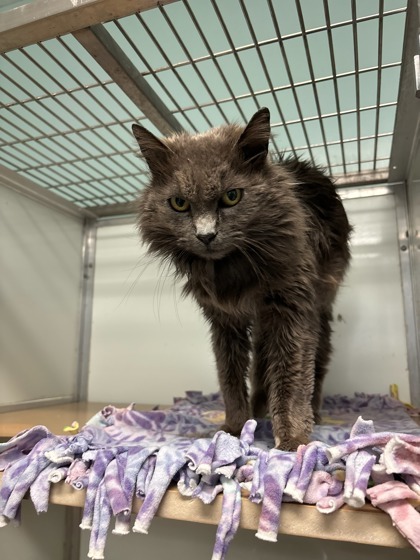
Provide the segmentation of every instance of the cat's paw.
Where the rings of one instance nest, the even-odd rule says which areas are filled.
[[[285,437],[281,438],[275,437],[275,448],[284,451],[296,451],[300,445],[305,445],[309,443],[309,438],[306,436],[302,436],[300,437]]]

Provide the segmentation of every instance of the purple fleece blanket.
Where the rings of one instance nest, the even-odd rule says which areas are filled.
[[[242,496],[262,506],[256,537],[276,542],[279,527],[282,501],[315,504],[320,513],[331,513],[346,503],[356,508],[364,505],[366,498],[389,514],[397,528],[420,553],[420,429],[409,417],[401,403],[385,396],[357,394],[352,398],[338,396],[324,399],[323,424],[315,427],[311,443],[292,453],[273,449],[270,420],[248,420],[238,439],[217,429],[224,419],[224,406],[219,394],[205,396],[198,392],[188,392],[184,399],[176,399],[171,409],[139,412],[130,407],[122,409],[109,406],[96,414],[75,436],[56,436],[41,425],[22,432],[0,447],[0,470],[5,470],[0,491],[0,527],[19,519],[21,502],[28,490],[37,513],[47,511],[50,485],[63,480],[77,490],[87,489],[81,528],[91,530],[89,558],[103,559],[107,532],[112,522],[114,534],[127,534],[130,530],[146,534],[169,484],[176,484],[181,495],[199,499],[208,505],[222,492],[222,513],[216,536],[212,560],[223,560],[239,525]],[[131,518],[133,498],[137,496],[144,500],[133,525]]]

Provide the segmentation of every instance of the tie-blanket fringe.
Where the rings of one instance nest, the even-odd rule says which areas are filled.
[[[171,484],[176,484],[181,495],[199,499],[209,505],[219,493],[223,494],[221,518],[217,530],[212,560],[223,560],[239,525],[242,497],[262,505],[256,537],[269,541],[277,541],[282,502],[289,501],[316,505],[319,513],[332,513],[346,503],[355,508],[363,507],[366,499],[389,514],[400,532],[420,553],[420,429],[408,416],[403,405],[389,397],[359,394],[352,398],[338,396],[325,399],[323,414],[325,424],[315,427],[311,442],[292,453],[273,449],[270,420],[248,420],[239,439],[216,429],[223,420],[223,403],[219,394],[205,396],[198,392],[188,392],[185,399],[176,399],[171,409],[137,412],[132,406],[122,409],[109,406],[97,413],[75,436],[56,436],[43,426],[36,426],[17,435],[6,443],[0,444],[0,470],[5,470],[0,491],[0,527],[20,519],[21,502],[28,491],[37,513],[47,512],[51,484],[63,481],[78,490],[87,490],[81,528],[91,530],[88,558],[104,559],[105,542],[111,522],[115,534],[126,534],[130,531],[147,533],[165,492]],[[135,496],[143,499],[142,505],[132,526],[132,507]]]

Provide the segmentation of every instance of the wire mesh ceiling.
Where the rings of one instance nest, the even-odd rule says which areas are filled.
[[[406,8],[405,0],[347,0],[340,2],[320,0],[180,0],[173,3],[104,24],[104,28],[185,130],[200,132],[230,121],[245,123],[260,106],[269,106],[272,116],[272,157],[283,151],[307,158],[325,167],[332,176],[388,169],[397,101]],[[148,178],[143,159],[137,159],[129,125],[138,121],[155,133],[160,133],[146,116],[73,35],[67,35],[3,54],[1,60],[0,163],[83,207],[94,207],[131,201]]]

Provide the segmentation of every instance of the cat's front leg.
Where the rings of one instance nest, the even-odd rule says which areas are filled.
[[[226,415],[225,425],[221,428],[234,435],[239,435],[245,422],[250,418],[248,395],[246,380],[250,359],[250,342],[248,332],[248,325],[234,321],[228,316],[209,313],[205,313],[210,323],[213,350],[215,355],[219,382],[225,405]]]
[[[250,373],[251,389],[251,396],[250,401],[252,417],[256,419],[265,417],[268,411],[268,402],[267,389],[265,379],[267,368],[264,352],[261,352],[259,347],[255,343],[256,336],[254,336],[253,354],[254,358],[252,361],[252,365]]]
[[[276,447],[283,450],[294,450],[301,444],[308,443],[314,422],[312,403],[315,373],[315,357],[318,337],[316,323],[310,315],[300,311],[294,304],[291,308],[284,302],[280,305],[275,305],[262,308],[254,333],[255,341],[254,360],[264,362],[266,367],[264,378],[264,387],[268,396],[268,406],[271,416]]]

